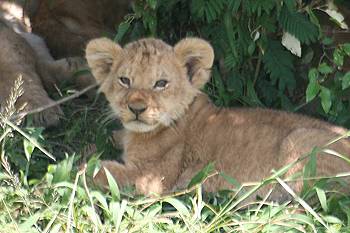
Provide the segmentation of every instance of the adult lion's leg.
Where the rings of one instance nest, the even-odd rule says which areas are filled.
[[[75,75],[80,71],[87,70],[88,66],[86,60],[82,57],[69,57],[56,60],[53,58],[44,40],[39,36],[32,33],[26,33],[24,32],[19,34],[20,36],[24,38],[36,54],[36,67],[38,74],[39,74],[44,85],[47,90],[54,90],[56,85],[58,85],[63,82],[73,82],[73,76],[75,76],[74,81],[82,88],[87,86],[95,82],[93,77],[89,73],[85,73],[81,75]]]
[[[19,106],[27,102],[26,110],[34,110],[43,107],[43,110],[33,114],[33,124],[43,126],[48,126],[57,125],[61,116],[63,115],[63,113],[59,106],[55,106],[48,108],[44,107],[55,103],[55,101],[50,98],[42,86],[39,77],[34,73],[23,73],[23,79],[24,83],[23,86],[24,91],[23,95],[19,98],[18,103]]]
[[[43,111],[39,111],[34,114],[33,113],[34,125],[48,126],[57,124],[62,112],[58,105],[47,109],[45,106],[53,104],[54,102],[48,95],[44,89],[41,81],[36,69],[36,60],[37,58],[33,49],[28,42],[25,36],[17,33],[10,28],[0,19],[0,40],[2,44],[0,55],[0,85],[2,86],[0,96],[1,105],[5,105],[4,101],[10,94],[12,88],[18,76],[22,76],[23,83],[22,87],[24,92],[17,102],[17,107],[21,106],[25,103],[27,103],[26,110],[34,110],[38,108],[43,108]],[[37,37],[29,37],[33,39]]]
[[[55,86],[61,83],[76,83],[79,88],[84,88],[95,83],[95,79],[93,77],[88,71],[88,67],[85,59],[81,57],[70,57],[64,58],[58,60],[50,61],[39,61],[37,66],[43,82],[47,90],[54,90]]]

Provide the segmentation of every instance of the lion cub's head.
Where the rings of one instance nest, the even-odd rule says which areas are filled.
[[[117,116],[122,122],[126,129],[137,132],[148,132],[153,130],[160,126],[167,126],[181,117],[192,102],[202,86],[207,82],[210,76],[210,70],[213,62],[214,56],[213,50],[209,43],[201,39],[195,38],[190,38],[184,39],[179,42],[173,47],[168,45],[161,40],[153,39],[144,39],[134,42],[128,44],[123,48],[114,42],[105,38],[92,40],[87,46],[86,57],[89,65],[96,79],[100,84],[101,91],[105,94]]]

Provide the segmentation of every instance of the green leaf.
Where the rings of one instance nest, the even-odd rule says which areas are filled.
[[[241,185],[237,180],[232,177],[227,175],[223,172],[220,172],[219,175],[223,177],[226,181],[233,185],[238,189],[242,186]]]
[[[305,54],[304,52],[304,56],[302,58],[302,64],[309,64],[312,60],[314,57],[314,53],[312,49],[310,47],[309,49]]]
[[[328,208],[327,203],[326,195],[324,190],[316,187],[315,190],[316,188],[316,192],[321,205],[323,210],[326,212],[328,212]]]
[[[254,42],[251,42],[249,46],[248,47],[248,53],[251,57],[252,56],[254,52],[256,47]]]
[[[315,225],[314,224],[314,222],[311,216],[306,215],[302,214],[291,214],[289,218],[292,219],[294,219],[300,221],[300,222],[305,223],[311,226]]]
[[[318,68],[318,71],[323,74],[329,74],[333,72],[333,68],[331,67],[326,63],[321,63]]]
[[[310,70],[308,75],[309,81],[306,91],[306,102],[310,102],[312,100],[316,97],[320,90],[320,86],[318,82],[317,81],[318,75],[318,71],[314,68]]]
[[[119,232],[120,224],[121,226],[122,219],[126,211],[127,203],[127,201],[123,199],[121,203],[117,202],[111,202],[110,205],[110,211],[112,214],[114,225],[115,223],[116,232]]]
[[[112,196],[112,200],[115,201],[119,201],[120,199],[120,192],[117,183],[114,178],[108,170],[108,169],[104,167],[105,172],[109,186],[109,188],[111,192]]]
[[[249,104],[252,106],[264,106],[263,104],[258,97],[258,96],[253,85],[253,82],[251,80],[247,80],[247,96],[249,99]]]
[[[93,154],[89,160],[88,159],[86,170],[86,175],[89,177],[94,177],[99,171],[101,167],[101,162],[99,158],[101,156],[102,152],[101,152],[97,154]]]
[[[73,190],[75,187],[76,186],[72,183],[65,181],[57,183],[54,186],[55,189],[66,188]],[[82,197],[84,197],[86,193],[84,189],[82,187],[78,186],[76,187],[77,193],[78,195]]]
[[[91,191],[90,196],[91,194],[91,197],[95,198],[100,204],[100,205],[104,210],[108,211],[108,205],[106,199],[100,192],[96,191]]]
[[[301,13],[296,11],[292,11],[285,5],[283,5],[281,10],[280,15],[278,20],[283,29],[293,35],[303,43],[309,44],[310,42],[314,42],[318,38],[318,34],[319,34],[317,26],[310,22],[306,16]]]
[[[350,85],[350,71],[346,73],[342,78],[342,90],[343,90],[349,87]]]
[[[316,82],[318,78],[319,73],[318,73],[317,69],[314,68],[310,69],[310,70],[308,74],[308,78],[310,82]]]
[[[318,150],[314,149],[310,152],[309,157],[309,159],[307,163],[304,168],[304,177],[306,178],[315,177],[316,175],[317,168],[317,164],[316,155],[317,151]]]
[[[319,20],[314,12],[314,10],[309,8],[308,6],[306,9],[306,10],[309,16],[310,20],[313,24],[317,26],[319,32],[320,30],[321,32],[321,26]]]
[[[56,183],[66,181],[70,181],[70,177],[73,166],[74,158],[74,156],[71,156],[62,161],[58,164],[57,163],[56,168],[53,174],[53,178],[52,183]]]
[[[215,170],[214,165],[213,163],[210,163],[201,170],[193,177],[188,185],[188,188],[190,188],[194,186],[203,182],[207,177],[209,175]]]
[[[270,75],[272,80],[280,80],[280,82],[289,83],[295,82],[294,75],[293,56],[287,51],[284,48],[278,41],[269,41],[266,51],[263,57],[264,66],[267,71]],[[280,91],[286,87],[284,85],[280,86]]]
[[[19,225],[19,228],[20,232],[30,232],[31,229],[33,225],[37,223],[37,222],[40,218],[41,217],[41,213],[35,213],[37,214],[32,215],[26,219],[23,223]]]
[[[332,103],[331,96],[331,92],[328,88],[324,87],[321,87],[321,91],[320,96],[321,100],[321,104],[325,113],[328,113],[331,107]]]
[[[350,56],[350,43],[346,43],[342,45],[343,51],[348,55],[346,56]]]
[[[27,161],[29,161],[33,152],[35,148],[35,147],[32,143],[25,139],[23,141],[24,150],[26,157]]]
[[[288,9],[293,11],[296,10],[296,1],[294,0],[283,0],[283,2]]]
[[[130,26],[131,25],[127,22],[123,22],[119,24],[116,36],[114,37],[114,41],[119,42],[117,43],[121,42],[121,41],[128,30]]]
[[[242,81],[239,76],[238,72],[231,72],[231,73],[227,78],[226,85],[227,83],[227,90],[232,93],[233,96],[234,94],[234,97],[238,97],[242,95],[243,95],[243,85]]]
[[[274,0],[266,0],[262,1],[250,0],[243,0],[242,3],[243,13],[247,14],[249,16],[256,15],[259,17],[261,16],[263,12],[270,13],[270,12],[276,5],[276,1]]]
[[[343,221],[338,218],[334,216],[323,216],[323,218],[327,223],[336,224],[344,224]]]
[[[204,0],[192,0],[191,3],[191,10],[193,14],[197,17],[201,19],[205,18],[208,23],[210,23],[218,18],[224,11],[225,1],[223,0],[208,1]]]
[[[230,1],[229,4],[228,8],[230,9],[232,13],[237,13],[238,10],[241,4],[242,0],[232,0],[234,1]]]
[[[204,14],[204,7],[205,7],[202,0],[195,0],[191,1],[191,12],[196,16],[199,18],[203,18]]]
[[[156,9],[157,5],[157,0],[147,0],[148,5],[152,8],[150,9],[154,9],[152,10]]]
[[[97,213],[96,214],[96,210],[93,207],[89,206],[84,206],[81,208],[84,213],[85,211],[85,213],[89,218],[95,226],[99,224],[100,220]]]
[[[323,44],[326,45],[330,45],[334,43],[332,42],[334,42],[332,38],[328,37],[324,37],[322,41]]]
[[[180,200],[170,197],[165,199],[164,198],[163,202],[166,202],[173,206],[181,215],[185,216],[189,216],[190,214],[189,210],[188,209]]]
[[[338,66],[343,66],[344,60],[344,55],[342,51],[338,48],[334,50],[333,55],[333,59],[334,63]]]
[[[306,178],[316,177],[317,167],[317,160],[316,155],[317,151],[315,147],[310,153],[309,155],[309,159],[305,166],[304,165],[303,177]],[[308,191],[310,187],[309,182],[308,180],[304,180],[303,186],[302,193],[304,193]]]
[[[146,216],[148,217],[152,217],[152,218],[156,216],[162,212],[162,205],[161,205],[158,203],[150,207],[147,211]]]

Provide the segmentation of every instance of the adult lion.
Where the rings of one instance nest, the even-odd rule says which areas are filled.
[[[117,26],[122,20],[126,13],[130,4],[131,0],[54,0],[50,1],[44,0],[30,0],[32,7],[30,16],[33,32],[43,37],[51,52],[55,58],[60,58],[68,56],[83,56],[85,47],[88,41],[95,38],[108,35],[113,36]],[[36,2],[35,11],[33,8],[34,2]]]
[[[45,89],[53,89],[56,84],[65,80],[69,80],[76,71],[86,67],[84,59],[77,57],[54,60],[42,38],[30,32],[30,27],[28,18],[23,10],[22,6],[12,1],[2,1],[0,4],[0,39],[1,43],[0,58],[0,104],[2,108],[7,106],[5,102],[18,76],[22,76],[24,93],[17,101],[17,106],[21,106],[27,102],[26,110],[30,110],[41,107],[53,104],[54,102],[48,95]],[[34,122],[36,125],[49,126],[57,124],[62,112],[59,106],[54,106],[34,115]]]
[[[199,91],[209,79],[214,57],[214,53],[211,45],[202,39],[190,38],[182,40],[172,47],[158,39],[144,39],[128,44],[123,48],[109,39],[93,39],[87,46],[86,57],[93,74],[100,85],[100,89],[106,96],[112,108],[125,127],[123,138],[124,154],[124,164],[113,161],[103,161],[102,165],[109,170],[121,186],[135,185],[138,192],[146,194],[167,192],[179,188],[185,187],[193,176],[208,163],[214,162],[217,170],[235,178],[240,182],[257,181],[270,175],[272,170],[280,168],[308,153],[316,146],[323,146],[333,139],[347,132],[344,128],[338,127],[325,122],[300,115],[279,111],[263,109],[239,108],[227,109],[215,107],[206,95]],[[342,159],[322,153],[317,154],[317,175],[332,175],[342,172],[350,171],[350,164]],[[217,176],[208,180],[204,185],[205,191],[214,191],[232,186],[221,177]],[[328,147],[348,156],[350,152],[350,141],[344,138]],[[276,188],[270,197],[275,200],[285,200],[288,196],[283,190]],[[95,176],[95,182],[103,185],[107,184],[104,168]],[[287,172],[284,177],[294,175],[304,167],[305,161],[299,163]],[[302,180],[290,184],[295,191],[300,191],[302,187]],[[265,194],[267,188],[260,190],[260,194]]]

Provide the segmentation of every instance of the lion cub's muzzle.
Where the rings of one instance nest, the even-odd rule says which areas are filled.
[[[135,115],[137,121],[139,119],[139,115],[146,111],[147,109],[147,105],[145,103],[139,102],[135,102],[137,103],[129,103],[127,106],[130,111]]]
[[[134,90],[130,92],[127,99],[127,107],[130,112],[135,116],[135,120],[141,120],[140,118],[141,114],[145,113],[148,109],[147,100],[147,94],[143,91],[138,90]]]

